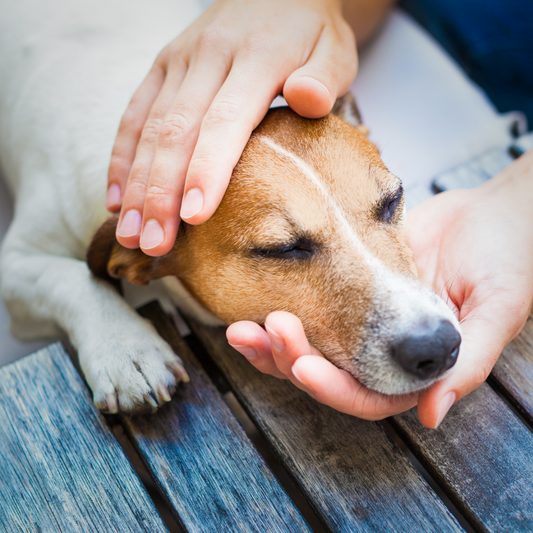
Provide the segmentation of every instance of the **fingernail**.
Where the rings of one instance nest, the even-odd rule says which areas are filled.
[[[456,396],[455,392],[451,391],[444,396],[441,400],[436,424],[434,429],[437,429],[452,406],[455,402]]]
[[[181,208],[181,213],[180,215],[182,219],[187,219],[192,217],[200,213],[203,208],[204,202],[204,198],[203,194],[201,190],[197,188],[193,188],[188,191],[185,196]]]
[[[270,328],[268,326],[264,326],[267,331],[270,337],[271,343],[274,348],[277,352],[283,352],[285,349],[285,343],[283,339],[275,332]]]
[[[303,382],[301,378],[298,374],[296,370],[296,369],[294,364],[291,370],[292,374],[296,379],[302,386],[306,392],[314,398],[316,396],[314,391],[308,384]]]
[[[305,385],[304,384],[301,379],[297,373],[297,372],[293,365],[293,368],[291,370],[292,373],[295,378],[303,385]]]
[[[334,98],[328,88],[322,83],[315,78],[310,76],[304,76],[305,79],[310,80],[308,81],[324,94],[334,103]]]
[[[230,346],[231,346],[245,357],[250,360],[255,359],[257,356],[257,352],[253,347],[245,345],[236,345],[230,344]]]
[[[137,235],[140,233],[142,225],[142,217],[140,213],[134,209],[130,209],[124,216],[121,221],[117,231],[118,235],[124,237],[128,237]]]
[[[120,205],[121,199],[121,192],[120,187],[116,184],[112,184],[108,189],[106,199],[106,207],[109,208],[115,206]]]
[[[164,232],[161,226],[157,220],[153,219],[147,221],[145,225],[141,236],[140,243],[140,247],[143,249],[150,249],[155,247],[162,243],[164,239]]]

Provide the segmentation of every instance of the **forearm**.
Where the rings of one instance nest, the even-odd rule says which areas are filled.
[[[392,6],[396,4],[396,0],[343,0],[343,13],[346,20],[351,27],[355,34],[358,46],[363,45],[375,32]]]

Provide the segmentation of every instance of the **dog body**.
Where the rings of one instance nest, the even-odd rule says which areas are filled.
[[[211,325],[250,319],[262,324],[268,313],[279,308],[298,315],[312,343],[337,365],[349,371],[369,387],[387,393],[405,393],[428,386],[456,361],[459,325],[446,305],[418,282],[410,251],[405,245],[401,183],[390,174],[362,132],[331,115],[319,121],[304,120],[287,109],[272,110],[253,135],[233,175],[229,190],[213,218],[198,227],[182,225],[173,250],[162,258],[149,258],[137,250],[125,250],[114,241],[115,220],[104,209],[107,164],[121,112],[160,48],[200,13],[195,2],[159,6],[91,4],[88,8],[55,2],[12,4],[12,19],[1,22],[1,158],[16,199],[15,219],[7,235],[0,260],[2,294],[12,318],[12,331],[24,339],[67,333],[77,349],[81,366],[99,409],[131,412],[153,403],[152,394],[160,401],[169,399],[167,391],[185,376],[179,359],[149,324],[136,314],[109,283],[94,276],[85,261],[86,250],[92,271],[100,277],[122,277],[141,286],[161,277],[178,307]],[[411,360],[406,354],[427,348],[430,336],[446,349],[435,358]],[[337,112],[349,122],[354,119],[349,100]],[[121,24],[122,14],[137,9],[135,23]]]

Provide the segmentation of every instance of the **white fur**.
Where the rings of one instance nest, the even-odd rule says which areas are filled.
[[[8,182],[16,198],[15,217],[5,239],[0,257],[0,288],[11,317],[11,329],[18,337],[30,339],[67,333],[78,351],[81,366],[99,407],[105,407],[105,397],[116,391],[120,407],[127,411],[144,402],[148,394],[161,386],[172,386],[176,379],[170,371],[180,360],[147,322],[138,315],[109,285],[93,278],[84,261],[85,252],[93,233],[108,215],[105,209],[106,176],[110,153],[120,118],[129,100],[162,47],[187,27],[202,11],[196,0],[149,2],[125,0],[95,0],[87,3],[58,0],[16,0],[4,5],[0,19],[0,155]]]

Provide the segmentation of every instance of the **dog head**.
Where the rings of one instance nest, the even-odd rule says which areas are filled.
[[[444,302],[418,281],[411,251],[406,244],[402,185],[399,179],[388,171],[375,148],[367,139],[352,100],[346,99],[336,106],[336,112],[352,125],[331,114],[320,120],[305,120],[287,108],[272,109],[252,135],[233,174],[222,203],[211,219],[198,227],[182,224],[174,248],[162,258],[152,258],[137,250],[124,249],[115,240],[116,217],[111,217],[96,234],[88,251],[88,263],[93,272],[100,277],[125,278],[135,284],[147,284],[150,280],[175,275],[197,301],[226,324],[248,319],[263,325],[268,313],[283,309],[300,317],[310,342],[332,362],[351,373],[367,387],[386,394],[406,393],[427,387],[446,372],[456,361],[460,339],[457,320]]]

